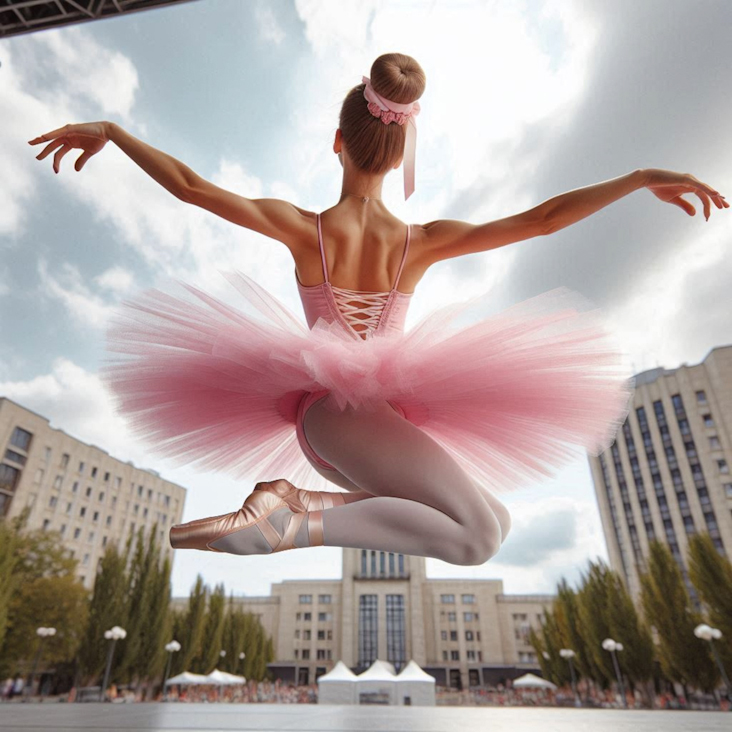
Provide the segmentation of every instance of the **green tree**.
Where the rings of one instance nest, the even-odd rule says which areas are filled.
[[[120,553],[115,544],[109,543],[101,560],[100,568],[96,576],[93,592],[90,604],[88,621],[79,654],[79,660],[82,673],[87,681],[99,677],[102,673],[105,667],[108,644],[104,637],[104,632],[115,626],[127,627],[128,608],[126,590],[127,589],[126,558]]]
[[[220,652],[223,648],[224,614],[226,603],[224,584],[216,585],[214,590],[210,595],[204,625],[203,634],[198,652],[193,662],[192,666],[195,672],[206,674],[214,670],[220,662]]]
[[[586,640],[586,649],[594,667],[597,681],[604,689],[617,679],[610,654],[602,648],[603,640],[612,636],[612,632],[607,611],[609,596],[608,568],[601,562],[595,563],[590,561],[588,573],[583,576],[583,582],[577,596],[580,623],[583,629],[583,635]]]
[[[619,655],[621,672],[629,679],[632,689],[639,687],[648,703],[652,697],[652,689],[647,685],[654,672],[654,644],[650,630],[638,613],[628,592],[619,575],[609,570],[606,574],[608,603],[606,609],[611,637],[623,644],[623,650]]]
[[[15,526],[6,519],[1,519],[0,524],[0,648],[2,648],[8,624],[10,602],[17,583],[17,578],[15,574],[15,569],[19,561],[18,556],[19,533]]]
[[[657,651],[664,674],[671,680],[711,692],[719,681],[719,675],[706,643],[694,636],[693,630],[702,620],[701,615],[693,610],[689,596],[684,583],[682,574],[667,546],[659,541],[651,541],[646,573],[641,574],[641,598],[646,620],[658,631],[659,641]]]
[[[14,555],[12,560],[5,556],[1,561],[5,572],[12,566],[12,577],[1,580],[6,596],[6,610],[5,635],[0,652],[0,673],[11,673],[20,665],[29,671],[37,644],[36,628],[43,626],[57,628],[57,635],[44,641],[44,658],[53,662],[64,660],[73,656],[78,646],[86,615],[87,592],[75,577],[77,563],[65,548],[58,532],[47,532],[40,530],[26,531],[28,510],[9,522],[3,521],[3,531],[9,545],[0,549],[0,556],[10,547]]]
[[[708,532],[703,532],[691,537],[689,541],[689,576],[706,608],[710,625],[722,631],[722,638],[715,642],[725,668],[732,670],[732,563],[717,550]]]
[[[190,671],[192,662],[198,653],[202,641],[208,594],[208,589],[204,583],[202,578],[199,574],[189,596],[187,610],[182,613],[175,613],[173,619],[174,636],[181,645],[181,650],[173,655],[171,674],[176,675],[184,671]]]
[[[557,603],[563,609],[560,618],[562,625],[562,634],[568,643],[567,647],[575,651],[575,656],[573,660],[578,679],[584,676],[588,681],[601,678],[602,673],[597,667],[593,656],[589,651],[587,635],[586,631],[580,620],[579,599],[576,591],[571,588],[563,577],[557,586]]]
[[[42,649],[38,669],[73,658],[80,644],[85,625],[88,606],[88,592],[72,573],[60,576],[38,577],[29,582],[19,584],[10,604],[11,625],[2,650],[2,664],[16,664],[22,660],[26,671],[30,671],[33,660],[42,641]],[[56,634],[41,641],[36,632],[40,626],[56,628]]]

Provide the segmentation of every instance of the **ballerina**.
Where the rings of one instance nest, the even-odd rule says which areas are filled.
[[[241,272],[222,273],[259,315],[252,317],[183,282],[199,303],[153,290],[123,304],[107,331],[107,351],[118,354],[100,373],[139,435],[164,456],[258,481],[239,510],[171,527],[172,547],[242,554],[263,554],[320,545],[362,548],[433,557],[458,565],[482,564],[496,554],[511,528],[510,514],[495,495],[556,472],[579,447],[597,454],[610,445],[629,410],[633,383],[595,308],[578,293],[561,287],[461,327],[456,321],[490,301],[485,296],[435,309],[407,333],[403,326],[413,292],[429,267],[448,258],[486,251],[562,229],[642,187],[693,216],[696,210],[681,195],[696,193],[709,219],[711,205],[729,208],[724,196],[692,175],[657,169],[637,169],[626,175],[554,197],[525,212],[480,225],[450,219],[409,226],[390,213],[381,195],[384,176],[403,163],[405,198],[413,192],[417,116],[426,81],[422,67],[410,56],[391,52],[376,59],[370,73],[345,98],[333,145],[343,168],[342,194],[335,205],[318,214],[277,199],[247,199],[206,181],[182,163],[139,140],[112,122],[69,124],[29,141],[31,145],[48,142],[38,160],[54,152],[54,172],[70,149],[83,149],[74,167],[78,171],[111,140],[178,199],[284,243],[292,255],[307,326],[272,295]],[[345,491],[306,489],[329,484]]]

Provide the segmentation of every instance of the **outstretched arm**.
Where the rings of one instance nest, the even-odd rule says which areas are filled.
[[[653,168],[635,170],[623,176],[567,192],[551,198],[529,210],[513,216],[479,225],[453,220],[434,221],[424,226],[427,255],[431,262],[471,253],[484,251],[538,236],[550,234],[568,226],[598,211],[611,203],[640,188],[647,188],[661,200],[678,206],[690,215],[696,213],[693,205],[682,198],[682,194],[695,193],[702,202],[706,219],[710,216],[711,200],[719,208],[730,208],[723,195],[691,175]]]
[[[114,122],[104,122],[69,124],[30,140],[29,144],[49,143],[36,158],[42,159],[55,150],[53,167],[55,172],[59,172],[62,158],[72,149],[79,148],[85,150],[75,163],[75,170],[80,171],[89,158],[100,151],[108,141],[112,141],[148,174],[178,199],[207,209],[228,220],[282,242],[292,248],[311,228],[307,212],[285,201],[277,199],[248,199],[218,187],[202,178],[182,162],[135,137]]]

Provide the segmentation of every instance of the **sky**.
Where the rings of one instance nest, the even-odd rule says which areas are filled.
[[[518,213],[560,193],[650,167],[689,173],[732,197],[732,147],[729,143],[732,4],[724,0],[690,3],[682,0],[438,1],[337,0],[198,1],[6,39],[0,45],[0,373],[0,393],[49,419],[51,425],[189,489],[183,521],[236,510],[254,485],[211,472],[171,467],[134,439],[100,379],[105,325],[118,303],[146,289],[182,279],[236,306],[236,296],[218,270],[239,269],[254,278],[304,319],[296,291],[291,255],[281,244],[175,199],[111,142],[78,173],[72,168],[80,150],[65,155],[59,176],[26,140],[69,123],[109,120],[181,161],[210,181],[248,198],[275,197],[318,212],[338,202],[342,171],[332,147],[341,101],[381,53],[397,51],[416,57],[428,77],[417,123],[416,192],[403,201],[401,169],[386,176],[382,195],[393,214],[413,224],[444,218],[482,223]],[[698,197],[687,196],[698,212],[692,217],[641,189],[552,235],[438,263],[429,269],[412,300],[406,328],[437,305],[491,291],[498,309],[562,285],[577,291],[601,308],[636,373],[658,366],[672,368],[701,361],[713,347],[732,344],[732,217],[714,206],[706,223]],[[589,559],[608,559],[587,459],[580,456],[554,477],[500,497],[512,513],[512,529],[499,554],[482,566],[459,566],[427,558],[428,578],[502,579],[507,593],[551,593],[562,576],[576,584]],[[237,595],[268,595],[272,581],[341,578],[341,548],[319,547],[265,556],[240,557],[192,551],[175,553],[173,595],[187,595],[197,573]]]

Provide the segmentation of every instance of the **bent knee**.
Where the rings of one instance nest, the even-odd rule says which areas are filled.
[[[482,565],[498,553],[501,546],[502,538],[501,527],[495,515],[491,513],[465,531],[465,541],[459,549],[459,561],[454,563],[465,565]]]

